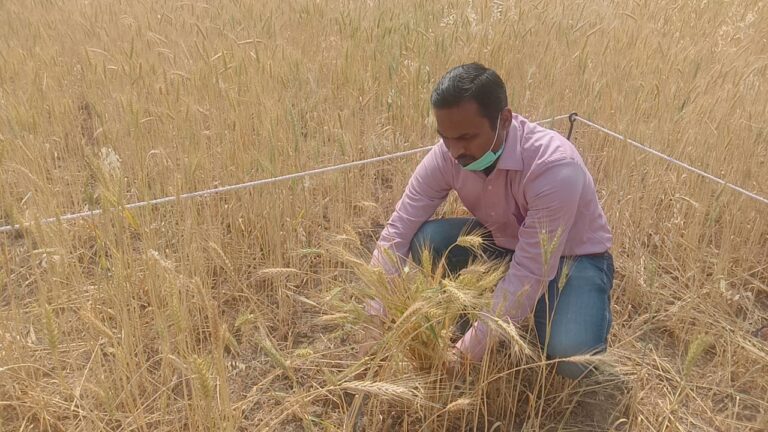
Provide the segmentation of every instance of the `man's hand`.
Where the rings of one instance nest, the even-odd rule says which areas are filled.
[[[469,360],[459,349],[454,346],[449,352],[444,365],[445,373],[449,381],[456,381],[466,374],[469,364]]]
[[[370,317],[373,319],[371,325],[365,327],[363,336],[358,347],[358,354],[357,352],[358,359],[362,359],[367,356],[370,351],[383,337],[384,321],[382,318],[374,315]]]
[[[489,343],[489,336],[485,326],[483,328],[479,322],[475,322],[473,326],[466,332],[456,345],[458,351],[472,361],[478,363],[482,361]]]

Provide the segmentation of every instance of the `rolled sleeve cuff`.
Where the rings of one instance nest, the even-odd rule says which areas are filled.
[[[480,322],[476,322],[458,343],[456,344],[456,348],[472,361],[477,362],[481,362],[490,343],[490,335],[487,324]]]

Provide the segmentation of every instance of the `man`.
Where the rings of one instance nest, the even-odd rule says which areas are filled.
[[[517,323],[533,312],[538,338],[549,358],[556,359],[604,351],[611,326],[610,295],[613,283],[612,235],[595,190],[594,182],[575,147],[558,133],[537,125],[512,112],[508,106],[505,84],[496,72],[478,63],[459,65],[448,71],[432,91],[431,102],[441,139],[416,168],[402,197],[382,233],[371,264],[381,266],[389,273],[396,273],[410,252],[419,265],[421,248],[429,247],[434,257],[447,255],[448,270],[455,273],[467,265],[472,255],[467,248],[452,246],[466,230],[483,229],[491,233],[486,250],[494,258],[511,257],[508,272],[495,289],[490,313]],[[455,351],[473,361],[480,362],[491,342],[492,328],[482,319],[472,325],[456,344]],[[475,218],[451,218],[428,221],[452,189]],[[585,363],[557,362],[557,374],[576,380],[590,369]],[[385,316],[382,305],[374,299],[366,307],[370,314]],[[388,249],[402,261],[393,264],[384,258]]]

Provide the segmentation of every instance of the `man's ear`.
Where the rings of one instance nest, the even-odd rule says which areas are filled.
[[[502,110],[501,115],[501,128],[506,131],[510,126],[512,121],[512,118],[513,114],[511,108],[507,107]]]

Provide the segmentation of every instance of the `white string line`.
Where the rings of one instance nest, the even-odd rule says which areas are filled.
[[[162,204],[175,201],[206,196],[264,185],[292,179],[301,178],[339,170],[401,157],[425,151],[431,149],[434,145],[433,145],[363,160],[355,161],[277,177],[258,180],[245,183],[221,187],[139,202],[133,203],[118,207],[118,209],[133,209],[153,205]],[[42,225],[59,221],[64,222],[100,215],[104,212],[101,208],[94,210],[48,218],[37,221],[0,227],[0,233],[10,232],[38,223]],[[536,124],[547,122],[551,125],[554,121],[568,117],[568,115],[561,115],[535,122]]]
[[[577,115],[573,115],[576,119],[605,133],[628,143],[642,150],[649,152],[670,162],[680,166],[739,192],[765,204],[768,204],[768,199],[757,194],[730,183],[706,172],[657,151],[644,145],[616,133],[606,128],[581,117]]]

